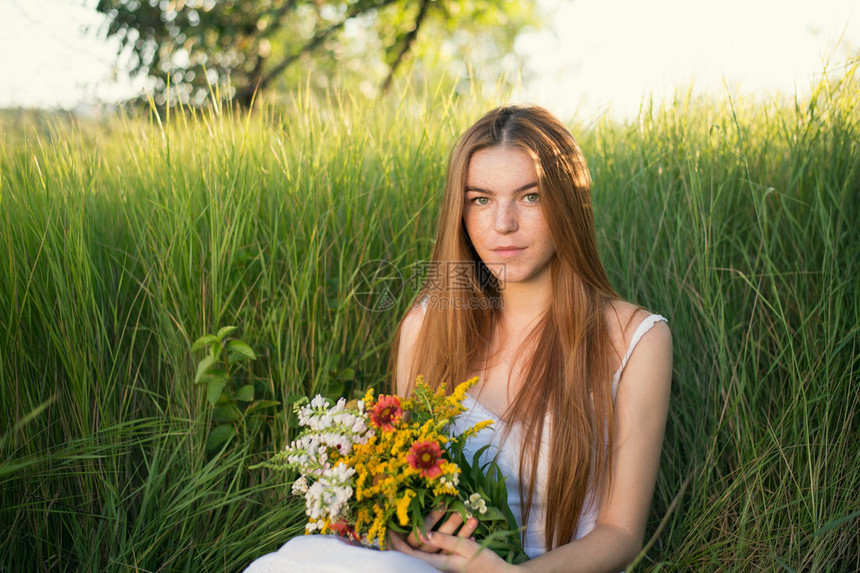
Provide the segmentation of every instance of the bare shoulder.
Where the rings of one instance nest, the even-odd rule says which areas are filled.
[[[400,326],[397,354],[396,383],[397,393],[402,396],[407,394],[411,383],[410,374],[417,339],[426,314],[420,305],[414,305],[407,313]]]
[[[673,363],[672,336],[670,329],[665,321],[660,320],[653,323],[647,331],[636,343],[621,374],[620,393],[644,391],[660,401],[668,397],[666,393],[671,382]],[[650,312],[642,308],[622,300],[615,300],[607,310],[607,322],[615,360],[614,369],[618,368],[631,345],[636,332],[644,320],[651,316]],[[624,384],[624,380],[633,378],[637,379],[635,385]]]
[[[616,366],[619,366],[631,343],[635,332],[639,326],[651,313],[641,307],[620,299],[616,299],[609,304],[605,313],[605,318],[615,358]],[[671,349],[671,334],[667,324],[662,320],[653,325],[646,336],[649,346],[654,345]],[[640,344],[645,342],[644,338]]]
[[[406,314],[402,322],[400,329],[400,343],[398,351],[398,355],[405,350],[412,351],[413,347],[424,321],[425,313],[424,309],[418,305],[413,305]]]

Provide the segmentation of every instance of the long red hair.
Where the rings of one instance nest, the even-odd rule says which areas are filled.
[[[450,390],[486,363],[486,343],[500,319],[498,283],[474,252],[463,222],[464,193],[469,162],[476,151],[501,145],[522,150],[533,158],[544,214],[557,251],[551,265],[553,295],[549,308],[523,345],[534,349],[523,370],[526,392],[519,392],[503,416],[508,425],[521,424],[523,444],[520,461],[520,491],[523,502],[523,522],[527,524],[537,481],[537,456],[546,431],[549,447],[545,533],[548,551],[573,539],[590,487],[598,488],[610,478],[608,458],[614,438],[614,407],[611,391],[612,347],[605,318],[609,303],[617,297],[608,280],[598,255],[590,189],[590,177],[582,152],[568,129],[556,117],[540,107],[506,106],[490,111],[462,135],[451,153],[431,268],[441,269],[451,262],[459,263],[457,277],[445,272],[427,281],[419,297],[428,297],[427,314],[416,340],[410,380],[420,373],[430,385],[444,385]],[[392,372],[396,372],[399,327],[392,353]],[[545,427],[546,414],[550,414],[551,428]],[[463,269],[472,269],[464,282]]]

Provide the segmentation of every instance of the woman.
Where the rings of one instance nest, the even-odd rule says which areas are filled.
[[[511,508],[526,526],[522,540],[531,560],[518,566],[510,565],[469,538],[478,523],[472,518],[464,524],[458,514],[442,522],[442,510],[427,515],[429,537],[391,537],[391,545],[404,555],[378,555],[394,559],[412,559],[409,570],[428,565],[444,571],[619,571],[640,551],[658,467],[669,398],[672,363],[670,333],[664,319],[620,299],[610,286],[597,254],[588,170],[579,147],[562,123],[542,108],[506,106],[491,111],[463,134],[452,153],[433,257],[434,280],[427,282],[417,305],[401,320],[393,355],[397,392],[408,396],[417,373],[448,388],[475,375],[480,378],[464,401],[468,410],[457,422],[464,428],[489,416],[497,422],[470,441],[467,455],[488,443],[506,477]]]
[[[520,568],[538,571],[617,571],[630,562],[640,549],[659,462],[671,380],[671,337],[664,319],[621,300],[611,288],[597,254],[588,171],[580,149],[564,125],[542,108],[501,107],[487,114],[463,135],[452,153],[433,261],[474,261],[470,283],[463,280],[463,267],[424,293],[422,306],[411,310],[401,324],[395,361],[398,393],[407,394],[416,373],[450,386],[477,374],[480,382],[470,390],[464,427],[491,414],[498,422],[474,443],[473,451],[487,442],[503,452],[499,465],[508,476],[509,502],[527,525],[523,546],[533,559]],[[512,568],[468,539],[475,527],[454,515],[425,540],[392,540],[394,547],[446,571],[497,571]],[[442,517],[438,512],[427,517],[432,524]]]

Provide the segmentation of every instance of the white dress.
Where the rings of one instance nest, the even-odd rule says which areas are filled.
[[[276,552],[265,555],[252,562],[244,573],[280,573],[284,572],[307,573],[436,573],[436,569],[425,562],[396,551],[379,551],[351,545],[338,536],[324,535],[306,535],[293,538]],[[467,410],[454,421],[454,431],[459,433],[486,419],[494,419],[494,424],[470,438],[464,449],[468,460],[484,445],[490,446],[483,454],[482,463],[495,456],[501,472],[505,475],[509,505],[520,526],[521,504],[519,493],[519,428],[515,426],[511,430],[504,448],[499,447],[505,424],[468,393],[463,403]],[[546,503],[544,486],[548,467],[548,444],[544,443],[539,454],[535,499],[523,539],[523,548],[532,559],[545,552],[544,524]],[[622,372],[639,340],[658,322],[667,320],[660,315],[652,314],[645,318],[637,328],[621,364],[612,379],[612,396],[615,397]],[[578,529],[571,541],[582,538],[594,528],[598,513],[597,500],[589,493],[580,518]]]

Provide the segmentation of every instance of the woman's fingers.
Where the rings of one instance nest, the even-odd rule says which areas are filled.
[[[447,512],[447,508],[443,506],[437,509],[430,512],[425,516],[424,521],[424,527],[426,531],[432,530],[439,521],[444,517]]]
[[[435,531],[420,535],[427,548],[438,550],[436,554],[415,550],[398,537],[391,537],[391,546],[395,549],[418,558],[432,565],[445,573],[463,573],[467,570],[475,572],[496,572],[512,571],[516,568],[506,563],[497,555],[491,551],[485,549],[472,540],[460,535],[449,535]],[[464,526],[469,528],[473,526],[470,518]]]
[[[425,516],[424,523],[424,530],[428,532],[433,529],[437,522],[443,518],[447,510],[444,507],[439,509],[431,511]],[[439,551],[435,548],[423,548],[424,543],[422,541],[415,537],[414,533],[410,533],[406,538],[406,542],[413,548],[432,553]]]
[[[428,537],[421,534],[427,547],[437,552],[434,554],[414,549],[400,538],[395,536],[390,538],[392,548],[420,559],[447,573],[461,573],[465,568],[466,561],[462,555],[441,550],[437,543],[449,547],[454,547],[444,539],[452,539],[459,540],[465,544],[472,543],[466,539],[433,532]],[[459,549],[469,550],[468,546],[465,545]]]
[[[424,531],[428,533],[435,528],[436,531],[448,535],[455,535],[462,538],[469,538],[477,528],[478,522],[476,518],[471,517],[464,522],[462,516],[458,513],[453,513],[439,526],[435,527],[438,522],[444,517],[447,510],[444,507],[439,509],[432,511],[425,516],[424,525]],[[436,553],[440,550],[436,547],[426,545],[420,538],[416,538],[413,532],[406,537],[406,543],[411,547],[427,553]]]
[[[466,538],[470,538],[475,531],[478,525],[478,520],[474,517],[469,517],[460,529],[456,536]]]
[[[435,547],[444,553],[457,554],[469,558],[473,552],[470,544],[474,545],[474,543],[459,536],[454,536],[446,534],[440,535],[439,532],[434,532],[427,535],[424,540],[427,545]]]
[[[451,566],[451,556],[440,553],[429,553],[412,548],[409,544],[404,541],[402,537],[393,534],[389,536],[389,541],[393,549],[422,560],[432,565],[441,571],[452,571]],[[439,548],[433,548],[433,551],[439,551]]]
[[[458,512],[453,512],[446,521],[436,529],[438,532],[446,534],[454,534],[460,527],[463,523],[462,517]]]

